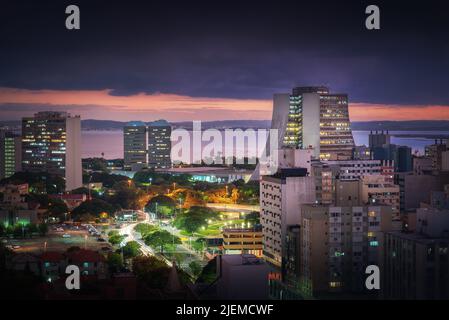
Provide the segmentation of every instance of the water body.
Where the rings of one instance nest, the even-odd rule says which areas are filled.
[[[82,131],[82,158],[95,157],[101,157],[104,153],[104,158],[109,159],[123,158],[123,135],[122,131]],[[399,134],[403,134],[414,135],[415,137],[396,137],[392,136],[391,141],[393,144],[404,145],[411,147],[413,152],[417,152],[423,155],[425,146],[434,143],[434,138],[416,137],[420,135],[440,135],[447,136],[449,135],[449,131],[390,131],[390,135]],[[356,145],[368,145],[368,139],[369,131],[353,131],[353,134]],[[256,150],[257,146],[249,146],[252,150]]]

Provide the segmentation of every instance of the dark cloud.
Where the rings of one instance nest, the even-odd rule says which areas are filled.
[[[159,92],[195,96],[241,98],[270,98],[274,92],[285,91],[296,84],[327,84],[336,91],[349,92],[352,101],[361,102],[403,104],[449,104],[449,3],[444,0],[437,0],[415,3],[403,0],[391,1],[375,1],[381,8],[381,31],[367,31],[364,26],[366,1],[199,1],[91,1],[11,1],[2,6],[0,13],[0,86],[33,89],[112,89],[112,95],[129,95],[141,92],[152,93]],[[69,31],[64,28],[65,15],[64,10],[67,4],[79,4],[81,11],[81,31]]]

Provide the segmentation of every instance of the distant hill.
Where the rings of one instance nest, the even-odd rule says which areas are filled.
[[[403,131],[449,131],[449,121],[445,120],[428,120],[418,120],[414,121],[378,121],[352,122],[351,126],[353,130],[363,131],[378,130]],[[271,124],[271,120],[225,120],[221,121],[205,121],[201,123],[202,129],[217,128],[215,129],[250,128],[258,128],[265,129],[269,128]],[[107,120],[99,120],[87,119],[82,121],[82,130],[121,130],[126,124],[126,122]],[[18,120],[16,121],[0,121],[0,127],[16,128],[20,128],[22,122]],[[183,122],[172,122],[173,128],[179,128],[192,129],[192,121],[185,121]]]

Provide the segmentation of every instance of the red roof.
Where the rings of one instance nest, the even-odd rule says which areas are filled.
[[[83,249],[81,249],[66,254],[69,260],[70,259],[73,263],[94,262],[104,262],[105,258],[99,253],[95,251]]]
[[[62,253],[56,252],[46,252],[41,255],[41,261],[46,262],[59,262],[65,259],[64,255]]]

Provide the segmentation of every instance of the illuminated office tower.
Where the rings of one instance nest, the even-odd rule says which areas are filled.
[[[127,123],[124,129],[124,166],[125,170],[137,171],[148,166],[147,149],[147,131],[146,124],[140,121],[135,121]]]
[[[79,116],[70,116],[70,114],[63,112],[40,112],[31,117],[22,118],[22,167],[23,171],[34,172],[43,172],[64,177],[67,191],[82,187],[81,146],[81,121]]]
[[[148,166],[151,168],[171,168],[171,126],[167,121],[163,120],[160,120],[149,123],[148,128]]]
[[[351,158],[354,142],[350,125],[348,109],[348,98],[346,94],[333,94],[329,93],[329,89],[325,87],[295,87],[290,96],[290,102],[288,120],[283,141],[283,146],[303,149],[306,148],[314,148],[315,156],[323,160],[345,160]]]
[[[11,176],[15,173],[21,170],[21,137],[11,132],[0,131],[0,179],[7,178]]]

